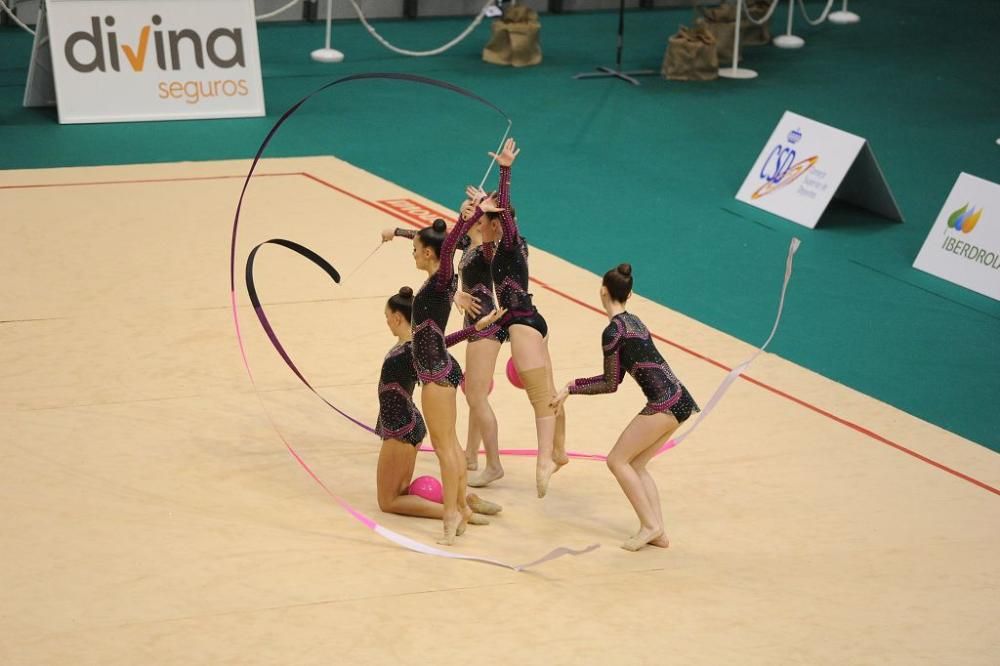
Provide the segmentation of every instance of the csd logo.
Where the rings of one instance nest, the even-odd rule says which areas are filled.
[[[751,195],[751,199],[759,199],[792,183],[804,174],[818,162],[820,156],[816,155],[796,161],[797,153],[792,147],[778,144],[772,151],[763,165],[759,174],[760,179],[766,182]],[[797,130],[789,135],[789,141],[795,144],[801,137]]]
[[[779,143],[772,151],[768,158],[763,165],[759,174],[759,177],[768,183],[775,184],[780,183],[792,168],[794,160],[796,156],[796,151],[790,147],[784,147]]]

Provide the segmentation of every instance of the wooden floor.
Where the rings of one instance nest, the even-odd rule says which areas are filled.
[[[546,500],[534,498],[532,458],[507,458],[507,476],[487,495],[506,508],[490,527],[470,528],[458,550],[523,563],[557,546],[602,545],[597,551],[521,572],[414,554],[385,541],[341,510],[296,464],[269,423],[239,357],[229,303],[229,233],[245,161],[0,172],[0,464],[0,665],[480,663],[555,664],[997,664],[999,649],[1000,456],[770,354],[760,358],[695,435],[651,465],[660,485],[672,548],[628,553],[616,547],[634,527],[633,513],[602,462],[576,461],[554,478]],[[262,249],[256,278],[272,322],[299,366],[330,401],[368,424],[375,420],[377,370],[392,340],[381,316],[385,298],[403,284],[420,285],[407,243],[392,243],[337,287],[310,264],[279,248]],[[379,229],[414,221],[417,208],[449,209],[329,157],[265,161],[249,191],[237,255],[240,268],[251,245],[276,236],[303,242],[348,274],[377,245]],[[378,442],[302,388],[267,342],[239,286],[244,334],[263,403],[282,433],[330,488],[386,527],[431,545],[440,523],[379,514],[373,491]],[[538,249],[531,251],[537,302],[550,324],[557,383],[600,370],[598,278]],[[639,296],[629,308],[669,342],[658,343],[679,376],[702,402],[751,347]],[[575,398],[568,403],[570,449],[604,454],[643,401],[629,379],[614,396]],[[534,425],[527,402],[498,369],[493,399],[505,448],[532,447]],[[433,456],[418,459],[418,473],[437,473]],[[637,289],[657,278],[638,274]]]

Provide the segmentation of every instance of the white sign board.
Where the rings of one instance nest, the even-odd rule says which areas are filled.
[[[835,196],[892,219],[903,220],[872,151],[864,139],[793,113],[786,111],[738,192],[736,199],[813,229]]]
[[[957,180],[935,222],[914,263],[913,267],[1000,301],[1000,185],[962,172]]]
[[[46,22],[60,123],[78,123],[263,116],[265,111],[253,0],[48,0]],[[33,61],[37,59],[39,31]]]

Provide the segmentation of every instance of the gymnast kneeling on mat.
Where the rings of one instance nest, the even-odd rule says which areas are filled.
[[[414,291],[409,287],[401,287],[398,293],[389,298],[385,308],[386,324],[398,340],[383,360],[378,390],[380,408],[375,430],[383,441],[380,452],[377,471],[377,493],[379,508],[385,512],[427,518],[442,519],[444,508],[442,504],[408,492],[414,472],[417,450],[427,433],[423,419],[411,397],[418,379],[413,360],[411,324]],[[493,515],[500,512],[502,507],[470,493],[466,498],[469,513],[466,517],[471,524],[488,524],[488,520],[477,514]],[[448,336],[445,342],[454,344],[487,327],[504,314],[501,310],[479,320],[476,325]]]
[[[559,409],[570,394],[598,394],[615,392],[628,372],[642,389],[647,401],[645,408],[635,416],[619,437],[607,459],[607,464],[639,518],[640,530],[621,545],[625,550],[635,551],[647,544],[666,548],[670,544],[664,532],[659,496],[656,483],[645,468],[660,446],[693,412],[701,410],[655,347],[648,330],[639,318],[625,309],[625,303],[631,294],[633,281],[631,265],[624,263],[605,273],[600,291],[601,300],[610,322],[603,332],[604,373],[595,377],[577,379],[568,383],[552,400],[552,407]]]

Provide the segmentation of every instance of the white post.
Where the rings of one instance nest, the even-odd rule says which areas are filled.
[[[314,50],[311,54],[312,59],[319,62],[334,63],[343,61],[344,57],[343,53],[331,47],[332,15],[332,0],[327,0],[327,9],[325,33],[325,48]]]
[[[724,78],[739,79],[750,79],[758,77],[757,71],[738,67],[739,62],[741,23],[741,18],[743,7],[743,0],[737,1],[733,58],[732,67],[728,68],[720,69],[719,76]]]
[[[772,42],[776,47],[790,49],[795,49],[800,48],[806,43],[804,39],[796,35],[792,34],[792,30],[794,14],[794,0],[789,0],[789,7],[787,29],[786,34],[775,37]]]
[[[843,0],[843,7],[841,11],[832,12],[828,17],[828,21],[835,24],[852,24],[860,21],[859,15],[848,10],[848,0]]]

